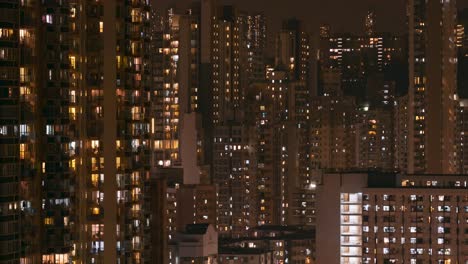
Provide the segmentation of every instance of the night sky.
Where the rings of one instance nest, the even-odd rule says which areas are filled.
[[[329,23],[332,27],[332,31],[339,32],[353,32],[358,33],[363,31],[363,20],[367,10],[371,9],[375,10],[377,17],[377,31],[401,33],[405,31],[405,23],[406,19],[405,8],[405,0],[230,0],[220,1],[218,3],[234,4],[242,10],[249,11],[262,11],[267,17],[272,30],[276,30],[279,26],[282,19],[290,17],[296,17],[305,21],[309,32],[315,32],[319,24],[324,23]],[[156,8],[164,10],[169,4],[177,3],[177,5],[189,2],[189,0],[154,0]],[[458,0],[458,4],[461,8],[468,7],[468,0]]]

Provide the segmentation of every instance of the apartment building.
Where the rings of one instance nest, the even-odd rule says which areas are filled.
[[[318,212],[317,221],[317,263],[463,263],[468,261],[467,244],[468,228],[468,204],[467,193],[468,183],[466,175],[412,175],[375,172],[371,173],[336,173],[324,174],[322,184],[318,186],[318,208],[326,208]]]

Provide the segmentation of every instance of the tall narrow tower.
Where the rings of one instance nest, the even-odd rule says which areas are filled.
[[[410,78],[409,97],[409,114],[408,173],[454,173],[456,168],[454,139],[456,94],[456,54],[455,39],[456,1],[422,0],[409,0],[408,5],[409,45],[409,74]]]
[[[373,10],[369,10],[366,15],[365,20],[365,25],[364,23],[365,29],[365,34],[368,36],[372,36],[375,32],[376,16],[374,11]]]

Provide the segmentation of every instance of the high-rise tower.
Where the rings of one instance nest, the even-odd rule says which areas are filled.
[[[456,169],[455,131],[456,99],[456,45],[455,41],[456,1],[420,0],[409,0],[408,5],[409,47],[409,112],[408,173],[455,173]]]
[[[251,176],[249,172],[249,153],[247,135],[247,127],[243,125],[244,115],[244,100],[246,85],[246,72],[241,68],[246,60],[246,47],[243,40],[245,20],[240,17],[237,10],[232,6],[222,6],[219,11],[219,17],[213,22],[212,41],[212,70],[213,144],[213,154],[212,173],[213,183],[218,185],[219,190],[218,203],[218,230],[222,236],[228,235],[236,237],[244,235],[251,225],[250,218],[252,209],[249,205],[250,201]]]
[[[373,10],[369,10],[366,15],[364,24],[365,34],[368,36],[372,36],[375,32],[376,16],[374,11]]]
[[[41,181],[39,171],[42,165],[38,159],[37,135],[39,131],[37,118],[40,112],[37,105],[38,88],[37,83],[37,72],[38,68],[35,63],[38,50],[37,43],[37,30],[35,18],[39,11],[36,5],[29,2],[11,0],[2,2],[0,6],[2,14],[0,18],[0,194],[0,263],[40,263],[39,244],[41,236],[38,231],[40,226],[40,213],[37,209],[42,205],[39,195]]]
[[[304,29],[302,21],[295,19],[291,19],[283,21],[282,29],[277,37],[276,46],[276,53],[275,64],[287,67],[290,73],[290,79],[296,81],[305,81],[308,87],[310,84],[310,72],[311,68],[310,57],[310,36]]]
[[[141,263],[146,259],[144,246],[147,240],[144,230],[149,226],[143,213],[142,187],[149,177],[152,140],[150,101],[152,97],[148,62],[150,5],[148,1],[93,1],[72,0],[68,1],[2,1],[2,10],[0,42],[0,88],[1,92],[0,139],[1,156],[0,163],[2,196],[5,192],[9,197],[1,202],[0,219],[1,225],[0,240],[9,242],[0,245],[0,260],[25,263],[103,263]]]
[[[465,99],[468,98],[468,77],[466,73],[468,70],[468,8],[466,8],[458,13],[457,21],[458,20],[456,31],[456,37],[458,52],[457,82],[458,90],[458,94],[460,97]]]

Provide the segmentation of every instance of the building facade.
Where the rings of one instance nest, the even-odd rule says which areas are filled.
[[[402,175],[378,173],[346,173],[324,174],[322,185],[318,186],[318,200],[319,208],[328,208],[319,213],[317,227],[317,263],[437,263],[466,262],[468,258],[467,249],[467,201],[466,192],[468,182],[465,175]]]
[[[41,241],[41,236],[37,234],[41,228],[41,213],[38,209],[42,206],[42,202],[37,196],[40,191],[42,172],[36,169],[41,163],[43,157],[39,158],[39,151],[37,141],[43,138],[36,134],[43,131],[37,120],[39,116],[38,95],[38,66],[35,62],[38,55],[39,43],[38,35],[39,29],[35,18],[39,13],[37,6],[32,3],[21,3],[17,1],[5,1],[1,3],[2,13],[0,20],[0,116],[0,187],[2,195],[0,203],[0,263],[36,263],[40,261]]]
[[[440,2],[436,0],[428,1],[413,0],[408,2],[409,50],[409,82],[408,115],[409,119],[408,136],[408,173],[456,173],[455,125],[456,121],[456,73],[457,68],[455,35],[456,21],[456,1],[448,1]]]
[[[105,259],[111,262],[141,263],[146,255],[143,236],[144,216],[141,212],[143,184],[150,174],[151,123],[149,103],[152,97],[149,77],[148,54],[150,9],[148,1],[120,1],[90,2],[78,1],[8,1],[1,4],[5,14],[2,19],[2,69],[4,78],[2,91],[6,104],[2,104],[2,134],[5,138],[6,159],[2,161],[2,171],[6,172],[5,194],[21,194],[6,199],[7,225],[15,223],[22,229],[7,228],[10,239],[4,253],[6,261],[30,263],[68,263],[72,261],[79,263],[101,262]],[[35,239],[28,236],[33,232],[37,235]],[[18,183],[8,187],[11,181]]]

